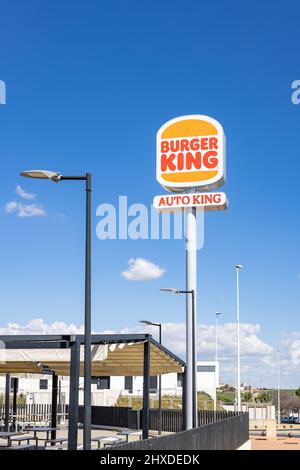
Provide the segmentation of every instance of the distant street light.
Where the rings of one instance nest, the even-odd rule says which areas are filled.
[[[176,293],[177,294],[182,293],[186,293],[186,291],[180,291],[179,289],[175,288],[160,288],[161,291]]]
[[[57,183],[64,180],[84,180],[86,183],[86,230],[85,257],[85,307],[84,330],[84,421],[83,432],[84,430],[83,442],[85,450],[90,450],[91,446],[91,174],[87,173],[82,176],[66,176],[59,174],[61,173],[45,170],[29,170],[21,173],[21,176],[37,179],[48,179]]]
[[[159,398],[158,403],[159,417],[158,434],[161,435],[162,431],[162,398],[161,379],[161,375],[159,375]],[[161,334],[162,330],[162,325],[161,323],[157,323],[146,320],[140,320],[140,323],[145,324],[149,326],[154,326],[159,328],[159,343],[161,346],[162,342],[162,338]]]
[[[216,413],[217,407],[217,386],[216,373],[217,369],[218,353],[218,318],[221,314],[221,312],[216,312],[215,317],[215,364],[214,383],[214,410]]]
[[[236,270],[236,291],[237,313],[237,411],[240,412],[241,410],[241,393],[240,386],[241,382],[240,373],[240,298],[239,277],[239,272],[243,267],[244,266],[238,264],[235,266]]]
[[[280,424],[281,420],[281,416],[280,393],[280,349],[277,349],[277,422],[279,426]]]
[[[194,290],[181,290],[177,288],[160,288],[161,291],[174,293],[177,294],[186,294],[192,296],[192,322],[193,326],[192,341],[192,355],[193,359],[191,365],[187,359],[186,363],[187,375],[191,379],[186,381],[192,384],[192,393],[187,393],[186,408],[186,417],[188,414],[188,410],[192,409],[192,417],[193,427],[197,427],[198,423],[198,417],[197,394],[197,362],[196,339],[195,311],[195,296]],[[188,397],[193,396],[193,403],[189,403]]]

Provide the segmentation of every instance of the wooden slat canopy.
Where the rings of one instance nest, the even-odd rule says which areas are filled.
[[[115,344],[104,344],[92,346],[92,376],[143,376],[143,361],[144,341],[139,342]],[[0,374],[9,373],[43,373],[45,367],[59,375],[68,376],[70,373],[70,349],[7,349],[1,353],[5,356],[0,359]],[[167,350],[160,347],[157,343],[151,342],[150,351],[150,375],[159,375],[174,372],[182,372],[183,368],[182,362],[177,361],[173,355],[169,354]],[[80,375],[83,376],[83,365],[84,355],[83,346],[81,346],[80,357]]]

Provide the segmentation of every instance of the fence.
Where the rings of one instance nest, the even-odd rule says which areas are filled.
[[[17,405],[17,412],[15,417],[17,421],[22,422],[34,422],[51,421],[52,404],[25,404],[23,405]],[[62,420],[66,420],[68,413],[68,405],[58,405],[57,409],[57,413],[58,423]],[[5,414],[5,406],[3,403],[0,407],[0,416],[3,418]],[[10,407],[9,413],[12,418],[13,412],[12,407]]]
[[[91,406],[91,420],[93,425],[100,425],[122,427],[136,429],[140,428],[140,411],[134,410],[130,408],[126,407],[100,406]],[[84,410],[83,406],[79,406],[78,413],[78,421],[83,424]]]
[[[173,432],[179,432],[183,430],[183,418],[181,410],[172,410],[164,409],[161,411],[162,419],[162,431]],[[235,412],[218,411],[198,410],[198,425],[200,426],[212,423],[230,417],[235,416],[239,413]],[[150,430],[158,430],[159,422],[159,409],[150,409]]]
[[[229,417],[213,423],[208,424],[204,424],[197,428],[165,436],[139,441],[135,441],[114,446],[114,450],[236,450],[249,440],[249,420],[248,413],[244,413]]]
[[[140,410],[133,410],[127,407],[118,407],[92,406],[91,414],[92,424],[95,425],[100,425],[122,427],[134,429],[138,429],[142,427],[142,414]],[[165,409],[161,410],[162,424],[162,431],[171,432],[181,432],[183,429],[183,418],[181,410]],[[215,411],[198,410],[198,425],[201,426],[225,419],[237,415],[237,412]],[[152,430],[158,430],[159,424],[159,409],[150,409],[149,418],[149,428]],[[83,407],[79,405],[79,422],[83,423]]]

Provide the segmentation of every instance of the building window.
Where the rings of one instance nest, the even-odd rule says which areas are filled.
[[[199,365],[201,366],[197,366],[197,372],[215,372],[215,366],[203,366]]]
[[[157,382],[158,384],[158,380],[157,376],[150,376],[150,392],[156,392],[158,387]]]
[[[97,378],[97,388],[98,390],[103,389],[110,389],[110,376],[102,376]]]
[[[42,390],[47,390],[48,388],[48,379],[40,379],[39,385],[39,389]]]
[[[183,387],[183,373],[177,373],[177,387]]]
[[[19,379],[17,378],[11,377],[10,380],[10,388],[13,389],[14,389],[16,383],[16,388],[18,391],[18,387]]]
[[[131,376],[125,376],[125,387],[124,385],[125,390],[128,390],[131,394],[133,390],[133,377]]]

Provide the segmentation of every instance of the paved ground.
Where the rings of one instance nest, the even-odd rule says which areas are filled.
[[[118,436],[116,430],[108,429],[96,429],[92,431],[92,438],[105,437],[120,437],[126,442],[125,436]],[[68,433],[67,428],[62,428],[57,431],[57,438],[68,438]],[[83,441],[83,430],[79,428],[78,433],[78,443],[79,449],[82,445]],[[133,435],[129,437],[129,442],[140,439],[138,435]],[[45,438],[47,434],[43,433],[37,433],[37,438]],[[6,440],[0,439],[0,446],[6,445]],[[44,440],[39,440],[38,445],[44,447]],[[97,447],[97,442],[92,442],[92,447]],[[68,446],[66,442],[62,444],[64,447]],[[34,434],[30,430],[27,434]],[[152,434],[152,436],[156,434],[155,430]],[[26,442],[22,443],[26,445]],[[19,445],[14,443],[13,445]],[[101,443],[101,448],[103,445]],[[120,427],[120,431],[122,430]]]
[[[109,436],[120,437],[126,442],[125,436],[119,436],[117,435],[117,431],[113,430],[105,429],[98,429],[96,430],[92,430],[92,438],[105,436]],[[79,428],[78,435],[78,445],[80,446],[83,442],[83,430]],[[57,431],[57,437],[67,437],[67,429],[65,429]],[[136,435],[134,435],[129,437],[130,442],[136,440],[140,438]],[[93,442],[91,447],[96,447],[97,443]]]
[[[252,446],[252,450],[300,450],[300,438],[296,438],[292,437],[293,438],[283,437],[272,438],[260,437],[254,437],[254,435],[251,439]]]

